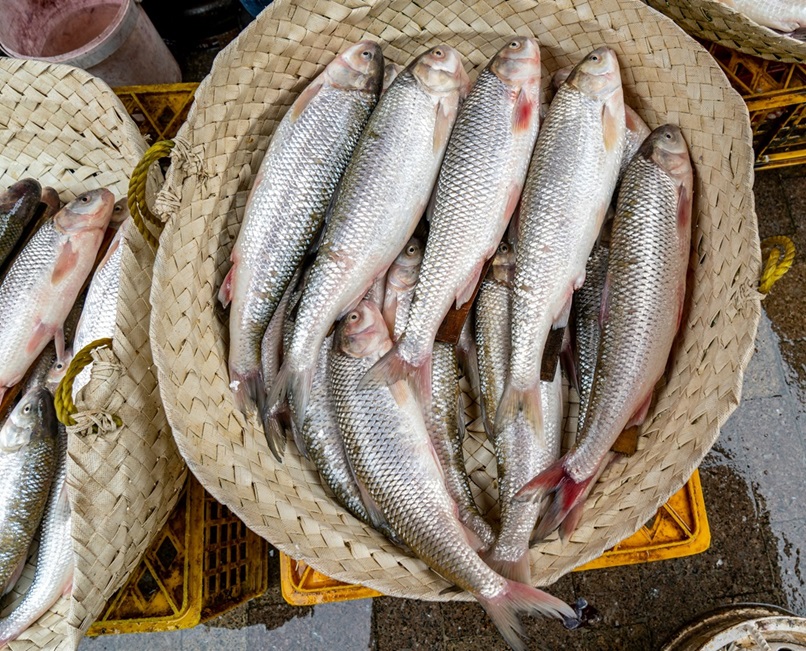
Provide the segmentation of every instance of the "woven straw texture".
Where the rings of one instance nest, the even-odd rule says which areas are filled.
[[[305,85],[345,46],[367,36],[382,42],[385,57],[403,65],[426,48],[445,41],[462,52],[472,78],[513,33],[536,36],[541,43],[545,86],[554,70],[580,60],[591,49],[606,44],[618,51],[628,100],[652,127],[667,121],[680,124],[691,146],[697,176],[691,308],[665,384],[645,426],[637,455],[614,465],[592,493],[578,531],[566,546],[555,539],[532,549],[533,578],[545,586],[637,530],[687,479],[715,441],[720,426],[739,402],[743,370],[751,354],[760,308],[756,288],[761,260],[753,205],[751,133],[746,108],[708,53],[673,24],[635,0],[469,0],[348,0],[344,2],[277,0],[217,58],[212,72],[199,88],[191,114],[180,133],[180,156],[174,159],[161,195],[163,214],[171,219],[162,235],[153,276],[151,340],[166,412],[181,452],[193,473],[215,498],[232,509],[248,526],[287,554],[338,580],[365,585],[387,594],[436,600],[468,599],[468,594],[440,594],[447,584],[417,559],[406,554],[338,507],[322,487],[315,469],[290,446],[281,465],[269,453],[258,418],[246,420],[233,406],[227,375],[227,320],[215,301],[242,218],[249,188],[277,123]],[[493,491],[494,461],[489,447],[471,435],[466,446],[474,479],[487,495]]]
[[[806,63],[806,42],[782,34],[755,22],[741,13],[717,0],[644,0],[647,4],[670,17],[691,35],[761,58],[793,63]]]
[[[75,649],[82,634],[102,610],[108,598],[122,584],[170,513],[184,479],[185,467],[177,451],[160,404],[148,343],[149,293],[153,255],[135,228],[129,228],[124,246],[121,288],[113,350],[99,351],[90,382],[78,400],[77,426],[69,428],[68,481],[76,566],[72,598],[64,598],[18,640],[10,644],[10,649]],[[29,175],[57,189],[63,202],[93,188],[108,187],[118,198],[126,195],[129,175],[146,149],[145,142],[110,87],[81,70],[66,66],[2,59],[0,65],[0,181],[4,186]],[[110,428],[108,414],[117,414],[125,424],[120,429]],[[34,574],[31,563],[17,589],[23,591]],[[91,422],[100,426],[93,435]]]

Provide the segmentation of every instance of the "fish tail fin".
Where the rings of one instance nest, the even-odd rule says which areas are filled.
[[[218,293],[218,299],[223,308],[227,308],[231,303],[233,291],[232,285],[235,269],[235,265],[233,265],[227,273]]]
[[[315,369],[307,367],[301,370],[292,371],[286,362],[281,367],[272,385],[272,389],[268,404],[271,409],[277,409],[286,399],[291,412],[293,425],[301,432],[312,384]]]
[[[567,472],[563,465],[564,459],[560,459],[523,486],[516,494],[515,499],[522,501],[535,501],[546,494],[551,494],[551,500],[534,533],[534,540],[543,540],[560,527],[569,515],[573,518],[567,525],[572,531],[578,522],[578,517],[581,511],[571,514],[576,506],[583,503],[588,491],[588,487],[595,478],[595,474],[580,482],[575,481]]]
[[[390,386],[402,380],[408,380],[410,385],[421,405],[430,405],[431,391],[431,368],[432,352],[429,348],[427,355],[423,356],[418,364],[405,360],[401,352],[401,345],[405,340],[405,333],[398,341],[365,375],[359,384],[359,388],[365,388],[376,384]]]
[[[559,535],[560,539],[563,543],[567,543],[573,533],[576,529],[581,519],[584,508],[584,501],[580,501],[569,511],[568,515],[564,518],[559,527]]]
[[[489,553],[484,559],[488,566],[497,573],[509,580],[528,585],[531,585],[531,572],[528,548],[524,548],[523,553],[516,560],[500,559],[494,558]]]
[[[244,371],[239,371],[230,366],[230,385],[236,407],[244,414],[248,414],[256,409],[260,410],[263,406],[265,402],[265,395],[264,381],[260,367],[258,367]]]
[[[520,390],[513,387],[511,383],[507,381],[495,418],[495,431],[501,431],[517,419],[519,413],[533,428],[538,440],[543,440],[543,421],[541,404],[540,387],[539,382],[533,387],[526,390]]]
[[[519,619],[519,614],[538,614],[548,617],[562,620],[568,624],[577,620],[576,613],[570,606],[561,600],[549,594],[528,585],[509,580],[502,594],[490,599],[475,595],[477,599],[491,618],[501,634],[514,651],[523,651],[525,648],[522,628]]]
[[[282,462],[284,452],[286,445],[286,431],[281,419],[284,412],[278,409],[266,408],[262,413],[262,423],[268,446],[273,455],[278,462]],[[307,458],[307,452],[304,446],[298,451]],[[299,445],[295,436],[295,442]]]

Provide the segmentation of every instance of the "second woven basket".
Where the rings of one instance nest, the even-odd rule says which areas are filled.
[[[162,207],[169,221],[161,237],[152,289],[151,339],[165,409],[180,450],[193,473],[216,499],[231,508],[247,525],[285,553],[340,581],[361,584],[391,595],[437,600],[467,599],[469,595],[443,592],[448,584],[425,565],[349,515],[328,496],[314,467],[289,446],[282,464],[272,458],[258,418],[247,419],[234,407],[227,374],[228,326],[216,298],[243,215],[251,184],[277,123],[299,93],[341,49],[362,38],[379,40],[386,58],[403,65],[426,48],[445,42],[461,51],[472,78],[513,33],[536,36],[541,45],[545,85],[556,69],[579,61],[589,50],[606,44],[619,53],[627,100],[653,127],[669,121],[682,126],[696,165],[696,200],[693,237],[691,306],[657,402],[642,430],[637,454],[614,464],[597,485],[586,506],[579,529],[566,545],[555,539],[531,549],[532,574],[536,584],[547,585],[636,531],[684,484],[718,437],[720,426],[739,402],[743,370],[751,354],[760,308],[755,288],[761,263],[753,204],[751,134],[746,108],[708,53],[667,19],[634,0],[512,0],[412,2],[408,0],[277,0],[217,58],[212,72],[199,88],[161,193]],[[491,467],[490,449],[471,438],[470,464],[480,469]]]

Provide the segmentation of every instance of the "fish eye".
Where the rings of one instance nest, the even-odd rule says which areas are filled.
[[[90,199],[90,197],[86,194],[79,197],[79,201],[84,204],[89,203]]]
[[[64,368],[64,364],[60,362],[56,364],[56,370],[61,370]]]
[[[499,245],[499,252],[502,253],[508,253],[509,251],[509,247],[507,244],[503,243]]]
[[[440,57],[444,56],[444,53],[442,49],[441,49],[438,48],[433,51],[433,55],[437,57]]]
[[[667,131],[664,135],[664,137],[668,140],[672,140],[672,133]]]
[[[30,404],[26,404],[24,408],[23,409],[23,413],[26,414],[30,413],[31,409],[31,408]]]
[[[368,51],[370,50],[366,50],[361,53],[361,55],[362,57],[368,60],[372,58],[372,52]]]
[[[590,54],[589,60],[594,62],[598,62],[600,59],[599,55],[593,54],[591,56]]]
[[[359,318],[359,316],[357,312],[353,312],[348,316],[349,321],[354,322],[356,322]]]
[[[415,251],[417,250],[415,246],[411,245],[410,245],[407,250],[407,253],[408,255],[412,255],[417,252]]]
[[[510,48],[512,49],[516,49],[520,47],[520,43],[516,41],[512,41],[509,45]]]

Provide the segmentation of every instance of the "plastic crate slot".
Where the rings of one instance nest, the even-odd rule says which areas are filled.
[[[168,570],[178,555],[178,551],[168,536],[167,536],[160,545],[156,553],[156,557],[163,569]]]
[[[159,585],[150,570],[147,567],[137,583],[137,587],[141,597],[147,602],[151,600],[159,591]]]

